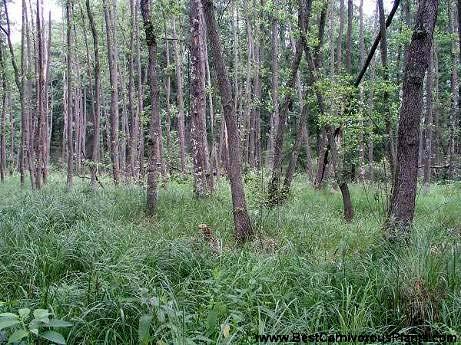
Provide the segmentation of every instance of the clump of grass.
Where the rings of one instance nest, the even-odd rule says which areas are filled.
[[[69,344],[138,344],[139,320],[148,320],[150,338],[170,344],[200,343],[253,344],[255,334],[329,331],[379,333],[404,329],[427,329],[455,333],[461,331],[461,270],[459,236],[456,230],[461,228],[461,196],[458,185],[433,186],[430,193],[419,195],[417,212],[410,247],[392,247],[384,242],[381,229],[384,216],[380,199],[374,197],[375,187],[351,186],[357,216],[351,224],[341,219],[341,194],[329,191],[318,192],[309,187],[304,176],[298,176],[287,202],[273,209],[265,208],[263,188],[266,176],[250,175],[246,180],[250,211],[258,234],[254,242],[239,248],[233,243],[231,204],[228,185],[222,180],[214,195],[202,201],[194,198],[190,181],[174,181],[159,191],[158,211],[156,217],[147,217],[144,209],[145,191],[139,186],[112,187],[108,180],[96,193],[89,188],[86,181],[78,181],[72,192],[66,192],[63,175],[52,174],[48,185],[41,192],[21,191],[16,176],[0,187],[0,236],[0,299],[7,302],[4,308],[14,310],[23,307],[51,309],[59,318],[73,322],[73,328],[63,331]],[[226,248],[221,255],[214,255],[206,243],[197,240],[197,225],[208,224],[223,241]],[[275,246],[265,250],[261,242],[274,240]]]

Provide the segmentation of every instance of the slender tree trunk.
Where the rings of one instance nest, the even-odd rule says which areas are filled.
[[[120,164],[119,141],[118,130],[119,132],[119,114],[118,103],[119,99],[118,90],[118,74],[117,59],[114,24],[112,21],[112,16],[111,11],[112,3],[108,4],[108,0],[103,0],[105,22],[106,24],[106,30],[107,52],[109,64],[109,69],[111,88],[111,117],[110,115],[111,123],[111,141],[110,145],[111,151],[111,157],[113,168],[113,176],[114,184],[118,185],[120,178]]]
[[[288,91],[279,114],[279,123],[277,129],[277,133],[275,138],[274,147],[273,166],[271,179],[269,183],[268,192],[269,202],[272,206],[279,202],[279,190],[280,178],[282,167],[282,150],[284,133],[288,112],[292,107],[292,93]],[[295,51],[291,65],[290,75],[286,85],[286,90],[292,90],[295,85],[298,70],[303,52],[303,38],[301,37],[296,41]],[[310,16],[311,2],[309,0],[306,9],[303,3],[300,4],[298,16],[298,24],[300,29],[308,26],[308,21]],[[301,34],[303,34],[303,30],[301,30]]]
[[[1,79],[1,83],[2,105],[0,121],[0,182],[4,182],[6,171],[6,123],[7,101],[7,85],[6,74],[3,49],[3,43],[0,38],[0,57]]]
[[[202,37],[200,0],[190,0],[190,7],[191,43],[191,90],[192,94],[191,105],[191,139],[194,169],[194,192],[197,197],[205,197],[211,193],[208,183],[208,177],[210,173],[207,168],[208,150],[206,135],[206,124],[204,120],[206,112],[205,84],[203,82],[205,76],[204,63],[204,59],[202,47],[203,38]]]
[[[364,123],[363,118],[360,122],[359,147],[359,172],[360,180],[363,181],[365,180],[365,153],[364,130]],[[359,38],[360,60],[360,65],[363,66],[365,62],[365,51],[364,28],[364,15],[363,10],[364,0],[360,0],[359,15]],[[366,107],[365,103],[365,99],[364,90],[363,86],[359,86],[360,102],[362,107]]]
[[[339,35],[337,43],[337,57],[336,62],[338,71],[341,69],[342,65],[342,46],[344,31],[344,15],[345,9],[344,0],[340,0],[339,19]]]
[[[47,131],[46,126],[47,120],[44,105],[45,100],[44,93],[45,76],[44,69],[44,52],[43,37],[41,17],[41,9],[40,2],[37,0],[36,15],[37,49],[37,85],[36,89],[37,103],[37,119],[38,139],[36,157],[36,189],[41,189],[42,185],[42,182],[44,166],[47,162],[45,160],[45,150],[47,138]]]
[[[97,175],[98,171],[100,143],[100,106],[101,108],[100,93],[101,88],[100,81],[100,70],[99,51],[98,32],[97,32],[93,14],[91,10],[91,6],[89,0],[86,0],[86,8],[93,39],[94,55],[94,93],[93,128],[94,133],[93,134],[92,151],[91,155],[92,163],[90,167],[91,179],[91,185],[94,190],[96,187]]]
[[[9,176],[13,175],[15,169],[19,166],[16,161],[15,156],[15,119],[14,112],[12,112],[10,107],[9,118],[10,139],[9,156],[9,162],[8,166],[9,170]],[[11,108],[11,95],[8,95],[8,103]]]
[[[143,19],[147,45],[148,49],[148,80],[150,88],[151,106],[151,114],[148,141],[147,195],[147,210],[150,215],[154,214],[156,210],[157,200],[157,194],[158,174],[161,163],[158,153],[159,139],[161,135],[159,129],[160,125],[159,96],[156,65],[157,61],[156,57],[157,53],[157,44],[154,30],[154,26],[151,20],[150,5],[150,0],[141,0],[141,11]]]
[[[425,144],[424,148],[423,169],[423,182],[425,191],[428,193],[431,176],[432,154],[433,121],[433,86],[434,82],[433,69],[433,55],[435,52],[433,48],[429,55],[426,82],[426,107],[425,130]],[[432,46],[434,47],[434,42]]]
[[[205,20],[206,22],[208,38],[210,43],[210,49],[212,50],[213,62],[218,80],[218,84],[224,111],[224,116],[228,132],[229,154],[229,176],[231,185],[231,189],[235,230],[235,236],[238,242],[242,242],[251,237],[253,233],[249,216],[247,210],[242,178],[241,173],[241,157],[239,141],[239,136],[235,112],[233,104],[231,85],[229,79],[227,70],[224,63],[222,47],[217,29],[217,25],[214,12],[213,0],[202,0]]]
[[[167,158],[171,157],[171,113],[170,115],[171,109],[170,103],[171,93],[171,83],[170,62],[170,45],[169,41],[167,37],[167,20],[168,19],[164,18],[164,26],[165,44],[166,66],[166,79],[165,83],[166,95],[165,123],[166,139],[166,148]],[[165,160],[166,175],[170,171],[169,166],[168,160]]]
[[[72,85],[72,42],[73,44],[72,35],[72,15],[73,17],[72,8],[72,0],[67,0],[66,6],[67,28],[67,71],[66,75],[67,79],[67,189],[71,190],[73,186],[73,139],[73,129],[72,120],[73,116],[72,101],[73,90]]]
[[[416,19],[415,28],[407,54],[403,86],[403,95],[400,115],[398,137],[397,166],[393,188],[393,193],[389,211],[388,226],[389,230],[399,230],[404,232],[408,231],[414,216],[417,182],[419,126],[422,109],[422,95],[424,74],[428,67],[431,51],[433,33],[437,16],[438,0],[426,0],[420,3]],[[394,238],[395,234],[391,231],[390,238]]]
[[[387,138],[386,143],[387,147],[386,149],[392,175],[394,177],[395,169],[395,150],[394,137],[392,127],[391,116],[389,108],[389,94],[386,89],[383,93],[384,116]],[[384,10],[383,0],[378,0],[379,21],[380,25],[380,33],[381,37],[380,44],[381,55],[381,59],[383,70],[383,78],[386,83],[389,81],[388,58],[388,50],[386,28],[386,22]]]
[[[458,69],[461,57],[456,54],[457,49],[455,40],[453,39],[451,49],[451,62],[452,60],[451,69],[451,109],[449,117],[448,153],[447,157],[448,173],[448,178],[453,179],[455,175],[455,160],[456,138],[457,119],[459,119],[460,113],[460,95]],[[456,23],[455,12],[450,5],[449,7],[450,11],[449,12],[450,30],[452,34],[456,34]],[[460,18],[461,6],[461,0],[458,3],[458,18]],[[461,31],[459,31],[460,35],[461,40]],[[461,21],[458,21],[458,26],[459,24]]]
[[[349,73],[351,73],[352,69],[352,56],[351,52],[352,46],[352,37],[353,15],[353,0],[348,0],[348,26],[347,30],[346,47],[346,68]]]
[[[178,43],[178,37],[177,37],[175,21],[173,19],[173,40],[175,56],[176,74],[177,99],[178,109],[178,134],[179,138],[180,160],[180,165],[181,173],[185,174],[186,170],[186,159],[185,136],[185,130],[184,107],[183,82],[181,55],[181,47]]]
[[[268,149],[269,153],[268,162],[270,168],[272,168],[273,164],[274,147],[275,137],[277,132],[277,128],[279,120],[279,77],[280,73],[279,68],[279,50],[280,36],[279,38],[280,31],[279,22],[277,16],[272,17],[271,47],[272,47],[271,55],[272,81],[272,102],[273,110],[271,114],[269,141]],[[277,6],[278,0],[274,1],[275,6]]]

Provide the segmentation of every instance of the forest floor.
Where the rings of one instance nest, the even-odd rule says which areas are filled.
[[[0,301],[6,302],[0,312],[15,312],[22,307],[50,309],[58,318],[72,322],[74,326],[62,330],[68,344],[138,344],[139,330],[150,323],[150,336],[154,344],[255,344],[257,334],[279,334],[327,332],[380,335],[395,332],[436,332],[461,335],[461,184],[432,185],[429,193],[418,192],[417,211],[411,244],[407,247],[389,245],[383,240],[382,225],[384,214],[383,188],[375,185],[352,185],[355,218],[349,225],[343,221],[341,195],[329,187],[322,191],[316,191],[306,184],[304,176],[297,176],[292,194],[285,204],[270,210],[263,206],[264,189],[259,174],[245,178],[250,212],[259,239],[242,247],[235,246],[232,235],[232,218],[228,185],[222,180],[215,195],[205,200],[194,200],[191,181],[177,179],[159,191],[158,214],[152,219],[145,215],[145,191],[139,186],[112,187],[110,181],[104,182],[104,187],[93,193],[86,180],[77,180],[73,192],[65,192],[65,176],[53,173],[46,188],[39,192],[20,189],[18,177],[10,177],[0,188]],[[206,223],[224,243],[222,255],[214,255],[207,244],[201,240],[197,226]]]

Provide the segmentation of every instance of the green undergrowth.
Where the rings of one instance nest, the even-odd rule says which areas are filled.
[[[176,179],[159,191],[158,211],[155,217],[147,217],[144,210],[145,192],[141,186],[131,185],[112,187],[109,180],[103,180],[104,187],[92,192],[87,180],[77,180],[71,193],[65,190],[65,176],[53,173],[47,186],[40,192],[20,189],[18,177],[10,177],[0,188],[0,301],[6,302],[0,312],[13,312],[23,307],[49,309],[59,318],[72,322],[74,326],[62,330],[68,344],[138,344],[142,342],[156,344],[254,344],[256,334],[334,332],[380,334],[390,332],[438,332],[461,335],[461,184],[433,185],[429,193],[418,193],[416,218],[410,245],[406,247],[386,243],[383,239],[382,227],[384,212],[382,193],[376,185],[351,185],[355,216],[352,224],[343,222],[341,194],[330,186],[318,192],[307,183],[305,176],[297,177],[286,204],[268,210],[264,204],[264,177],[253,175],[246,177],[249,210],[257,233],[256,240],[241,247],[234,244],[231,202],[227,183],[222,179],[215,194],[204,201],[193,198],[191,181]],[[223,253],[215,256],[200,236],[197,225],[206,223],[223,242]],[[149,336],[141,340],[139,332],[147,325]]]

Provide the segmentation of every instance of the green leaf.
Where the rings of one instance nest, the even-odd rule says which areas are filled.
[[[31,310],[28,308],[22,308],[21,310],[20,308],[18,312],[21,319],[23,319],[27,318],[30,314]]]
[[[43,333],[39,336],[50,341],[56,344],[65,345],[66,343],[65,339],[64,338],[61,334],[54,331],[47,331]]]
[[[63,320],[55,319],[51,319],[49,323],[48,324],[49,327],[58,328],[72,327],[73,324],[69,322]]]
[[[139,340],[139,344],[143,345],[147,345],[149,343],[150,337],[150,327],[152,320],[152,316],[147,314],[142,316],[139,320],[138,334]]]
[[[19,320],[7,319],[3,319],[5,320],[0,320],[0,330],[14,326],[18,324],[19,324]]]
[[[47,310],[45,309],[37,309],[35,310],[34,310],[33,314],[36,319],[42,319],[46,318],[52,314]]]
[[[22,339],[28,336],[29,334],[30,333],[23,329],[18,329],[20,330],[16,330],[13,334],[12,333],[8,339],[8,344],[19,342]]]
[[[17,315],[13,313],[0,313],[0,318],[13,319],[18,319],[18,315]]]

